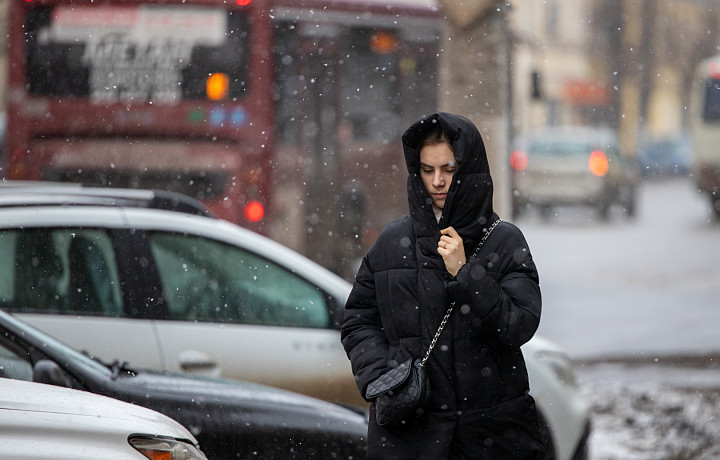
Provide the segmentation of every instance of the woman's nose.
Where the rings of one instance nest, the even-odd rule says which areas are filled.
[[[434,176],[433,185],[436,187],[442,187],[444,184],[444,178],[442,174],[442,173],[437,172]]]

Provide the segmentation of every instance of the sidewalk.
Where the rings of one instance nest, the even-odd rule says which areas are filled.
[[[645,357],[608,361],[578,362],[575,366],[579,383],[583,393],[593,407],[593,430],[590,441],[590,460],[707,460],[720,458],[720,361],[717,356],[695,357],[681,357],[654,359]]]

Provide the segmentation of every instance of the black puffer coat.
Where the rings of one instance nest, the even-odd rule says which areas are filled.
[[[492,207],[492,182],[483,141],[476,127],[466,118],[439,112],[418,121],[404,133],[403,142],[407,166],[410,214],[392,222],[385,228],[363,260],[347,303],[342,329],[342,343],[349,357],[359,390],[364,395],[368,384],[390,368],[410,358],[423,356],[451,301],[455,301],[456,307],[427,364],[431,394],[426,406],[399,425],[381,427],[375,423],[372,405],[369,432],[369,458],[437,459],[450,458],[540,458],[534,401],[528,394],[528,377],[520,347],[532,337],[539,324],[541,303],[538,275],[526,241],[518,228],[506,221],[497,225],[475,257],[471,255],[490,225],[498,218]],[[433,212],[430,198],[419,175],[419,143],[430,123],[439,123],[450,139],[458,167],[451,184],[439,224]],[[449,274],[437,249],[441,229],[452,225],[462,237],[468,261],[454,277]]]

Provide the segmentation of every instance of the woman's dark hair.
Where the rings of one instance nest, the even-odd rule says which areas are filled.
[[[419,144],[419,149],[422,149],[423,147],[446,143],[450,146],[451,151],[455,151],[454,150],[451,143],[447,135],[437,121],[433,120],[432,124],[424,134]]]

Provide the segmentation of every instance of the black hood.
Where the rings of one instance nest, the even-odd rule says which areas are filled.
[[[410,213],[416,236],[439,236],[439,229],[453,226],[464,240],[466,251],[471,252],[479,241],[486,228],[496,219],[492,208],[493,186],[486,151],[481,134],[471,121],[462,116],[439,112],[428,116],[419,120],[406,130],[402,138],[405,158],[409,174],[407,187]],[[458,167],[451,184],[439,224],[433,212],[431,198],[425,188],[420,175],[420,166],[419,143],[429,129],[436,123],[440,125],[450,141]]]

